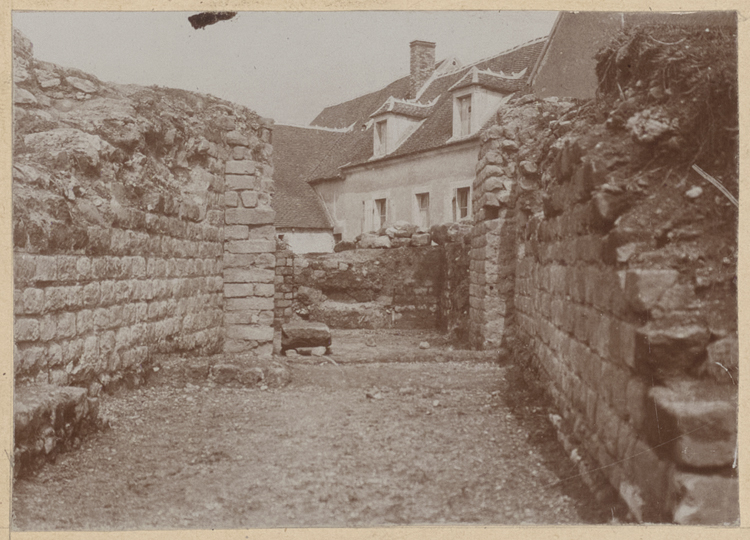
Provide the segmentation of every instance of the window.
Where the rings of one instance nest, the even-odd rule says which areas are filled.
[[[379,224],[379,228],[381,228],[385,225],[387,217],[386,212],[386,199],[375,199],[375,213],[376,213],[374,222]]]
[[[456,189],[454,198],[453,199],[453,221],[455,222],[465,218],[469,217],[470,187]]]
[[[421,193],[416,195],[418,211],[418,222],[421,227],[425,228],[429,228],[430,224],[429,211],[429,193]]]
[[[457,99],[460,127],[459,136],[468,136],[471,132],[471,94]]]
[[[384,156],[387,152],[387,136],[386,121],[382,120],[375,123],[375,149],[374,154],[377,156]]]

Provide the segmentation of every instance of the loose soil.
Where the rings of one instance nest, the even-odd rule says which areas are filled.
[[[380,343],[409,352],[422,340],[431,339],[438,361],[348,363],[340,352],[314,363],[289,363],[293,382],[284,388],[218,386],[207,380],[197,385],[177,378],[103,398],[102,409],[112,427],[85,440],[79,450],[63,455],[34,476],[16,481],[13,497],[13,526],[21,530],[324,527],[363,527],[402,524],[603,524],[621,515],[619,509],[597,504],[558,445],[548,418],[550,409],[539,393],[524,384],[519,368],[489,360],[483,352],[472,358],[461,350],[460,361],[445,361],[447,346],[438,336],[419,333],[379,331]],[[367,347],[361,337],[361,351],[377,350],[379,346]]]

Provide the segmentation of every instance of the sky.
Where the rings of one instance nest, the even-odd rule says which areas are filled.
[[[33,42],[35,58],[63,66],[79,68],[109,82],[167,86],[205,93],[244,105],[281,123],[307,125],[324,108],[379,89],[409,72],[409,43],[414,40],[436,41],[436,58],[456,57],[466,65],[549,33],[558,12],[424,11],[352,11],[346,12],[241,12],[232,19],[194,31],[187,18],[195,12],[13,12],[13,24]]]

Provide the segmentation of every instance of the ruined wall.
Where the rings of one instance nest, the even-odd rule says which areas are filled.
[[[475,347],[506,345],[531,379],[545,387],[560,412],[550,417],[567,452],[593,487],[608,483],[638,520],[698,524],[736,523],[738,518],[737,439],[737,208],[732,199],[704,179],[692,165],[703,167],[731,193],[738,193],[737,142],[736,37],[726,27],[701,30],[655,26],[619,36],[598,56],[601,100],[582,104],[553,98],[539,100],[529,95],[512,101],[498,112],[497,124],[483,132],[475,185],[475,227],[472,241],[471,334]],[[671,66],[668,80],[662,75],[665,64]]]
[[[736,278],[736,207],[686,165],[681,153],[694,134],[679,131],[686,123],[679,114],[695,114],[654,95],[646,84],[634,82],[620,102],[581,105],[558,99],[519,98],[498,112],[498,123],[483,133],[475,189],[475,226],[471,252],[471,337],[475,347],[508,346],[529,377],[545,387],[560,411],[551,418],[568,453],[592,486],[608,483],[627,504],[636,520],[691,524],[732,523],[738,519],[738,482],[736,474],[738,360]],[[715,156],[714,173],[736,194],[736,169],[731,168],[733,142],[728,140],[725,156]]]
[[[225,191],[225,238],[223,259],[224,319],[226,335],[222,350],[228,353],[254,351],[257,355],[269,356],[273,351],[275,252],[276,246],[274,222],[275,212],[270,205],[274,189],[271,162],[272,147],[270,143],[271,132],[268,125],[261,125],[256,118],[247,123],[234,122],[227,139],[232,149],[231,158],[226,162]]]
[[[16,31],[14,35],[14,141],[13,194],[15,375],[17,383],[47,382],[99,388],[124,379],[136,383],[149,367],[151,353],[184,351],[205,354],[221,350],[224,339],[224,308],[234,312],[227,331],[236,340],[236,324],[270,327],[271,320],[251,319],[257,312],[235,309],[236,298],[271,298],[266,312],[272,313],[274,249],[269,201],[272,189],[268,124],[249,110],[212,97],[179,90],[110,85],[80,71],[38,61],[33,57],[31,43]],[[241,346],[251,348],[271,341],[265,333]],[[242,293],[223,284],[245,283]],[[233,236],[225,240],[225,221]]]
[[[390,249],[360,249],[328,254],[295,254],[287,250],[277,254],[277,287],[281,287],[276,294],[277,316],[288,320],[293,313],[310,320],[323,322],[334,328],[436,328],[438,319],[439,286],[442,270],[442,256],[438,247]]]

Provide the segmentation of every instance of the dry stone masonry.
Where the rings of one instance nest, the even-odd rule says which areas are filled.
[[[325,323],[332,328],[435,328],[440,317],[439,310],[440,286],[443,269],[443,254],[440,246],[408,247],[397,249],[359,249],[327,254],[293,254],[285,249],[277,252],[277,275],[276,312],[278,325],[297,317]]]
[[[529,377],[541,382],[560,410],[551,419],[567,452],[593,487],[608,483],[614,491],[601,490],[601,498],[616,494],[627,503],[633,516],[640,521],[670,521],[683,524],[736,523],[738,516],[738,481],[736,473],[738,357],[736,307],[736,214],[728,200],[697,177],[669,175],[680,166],[679,146],[672,145],[667,136],[678,137],[680,108],[662,108],[658,120],[640,110],[654,98],[639,82],[620,101],[598,107],[549,98],[542,101],[529,96],[513,100],[497,113],[497,124],[484,131],[474,187],[475,224],[471,247],[470,292],[470,341],[477,348],[508,347],[525,366]],[[670,132],[645,136],[648,127],[665,127]],[[736,178],[730,170],[722,179],[736,190]],[[657,155],[663,167],[652,165]]]
[[[223,347],[226,353],[255,351],[260,355],[270,356],[273,352],[274,288],[276,259],[275,254],[276,247],[274,221],[275,213],[271,207],[271,200],[274,189],[271,162],[272,148],[270,144],[271,131],[268,125],[255,125],[239,130],[236,124],[226,137],[231,149],[231,159],[225,163],[225,235],[223,265],[225,323],[226,336]]]
[[[31,42],[14,31],[14,128],[13,207],[15,344],[14,367],[17,393],[48,394],[47,385],[84,387],[92,399],[104,388],[139,384],[151,370],[155,354],[209,355],[223,351],[268,355],[272,353],[275,250],[272,206],[271,123],[248,109],[212,97],[179,90],[105,84],[87,73],[35,60]],[[17,441],[36,440],[23,446],[34,449],[39,441],[48,455],[44,428],[32,434],[17,432]],[[79,396],[72,390],[63,393],[69,404],[76,404]],[[73,423],[86,417],[75,413]],[[21,457],[19,464],[34,460]]]

